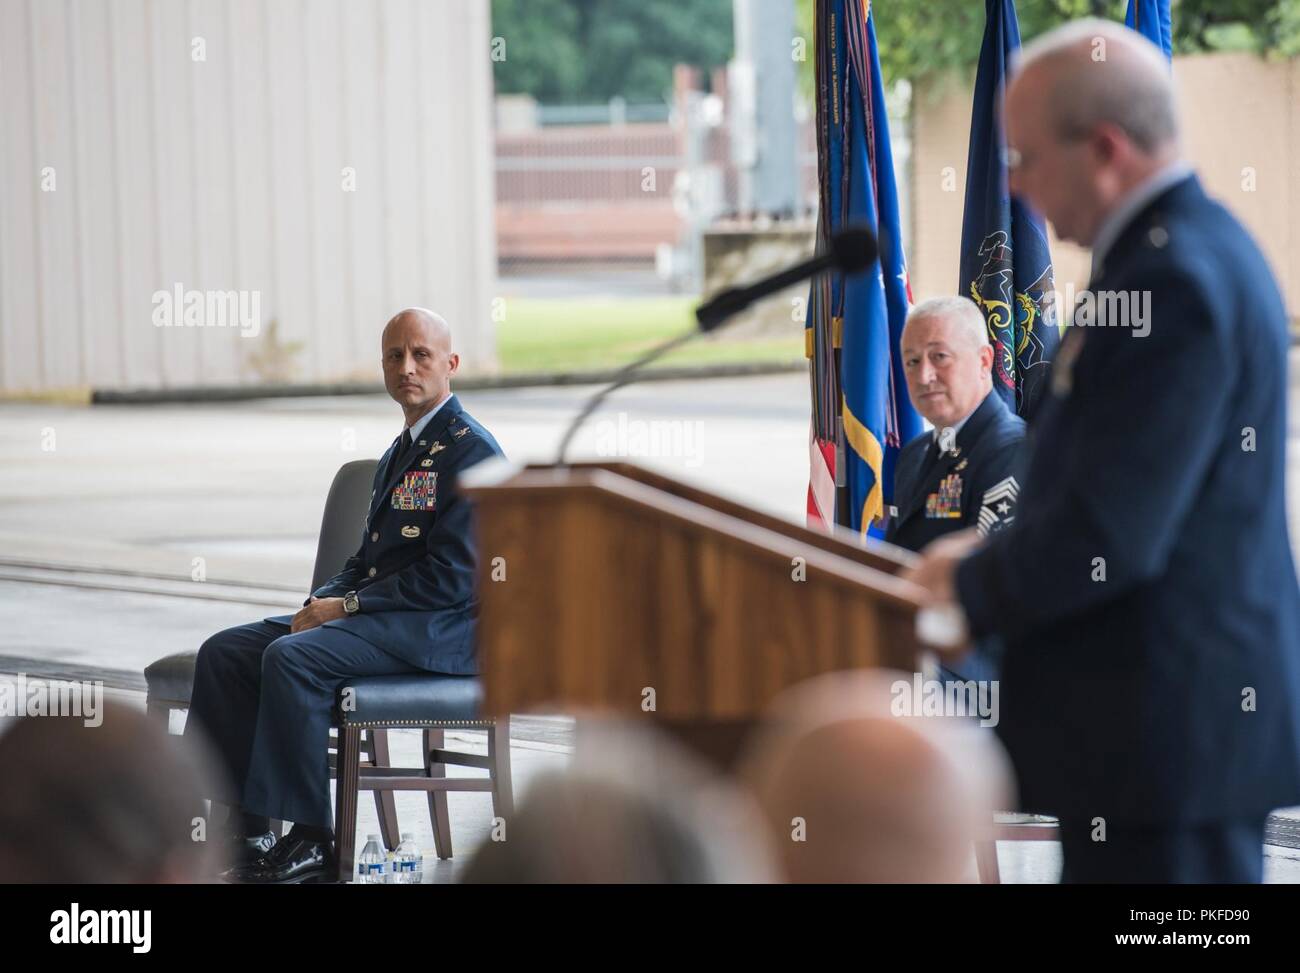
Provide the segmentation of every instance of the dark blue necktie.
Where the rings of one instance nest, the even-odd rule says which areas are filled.
[[[402,434],[395,442],[390,455],[385,476],[385,482],[391,479],[400,469],[401,461],[412,444],[412,440],[409,429],[404,429]]]

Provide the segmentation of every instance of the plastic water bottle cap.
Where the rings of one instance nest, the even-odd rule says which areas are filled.
[[[410,840],[414,841],[415,837],[414,833],[407,832],[401,834],[401,838],[403,841]]]
[[[381,836],[377,834],[367,834],[367,841],[379,841]]]

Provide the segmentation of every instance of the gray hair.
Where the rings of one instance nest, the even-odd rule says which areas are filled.
[[[989,345],[988,333],[984,315],[973,301],[961,295],[944,295],[926,299],[912,307],[907,318],[907,323],[924,318],[942,318],[951,324],[957,332],[971,345],[977,348]]]
[[[1170,67],[1162,52],[1141,34],[1119,23],[1090,18],[1071,22],[1046,33],[1027,45],[1013,58],[1012,69],[1017,76],[1037,65],[1051,69],[1046,108],[1060,139],[1079,138],[1103,122],[1119,127],[1139,149],[1150,155],[1176,141],[1180,132]]]

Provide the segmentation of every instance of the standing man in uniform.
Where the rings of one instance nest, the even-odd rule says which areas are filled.
[[[455,490],[456,476],[475,463],[502,452],[491,434],[463,410],[449,387],[459,363],[446,321],[431,311],[410,307],[390,319],[382,335],[382,363],[387,392],[402,408],[406,426],[380,461],[360,547],[341,572],[310,595],[299,612],[225,630],[208,639],[199,651],[188,726],[200,726],[222,755],[239,790],[232,800],[234,880],[252,883],[296,882],[327,877],[335,872],[327,751],[331,714],[338,685],[355,676],[433,672],[458,675],[475,674],[475,562],[469,508]],[[295,822],[288,835],[276,842],[268,827],[270,817]]]
[[[1092,20],[1066,25],[1025,47],[1004,105],[1012,189],[1045,215],[1060,237],[1093,248],[1093,277],[1056,356],[1050,391],[1030,430],[1021,510],[1012,525],[983,542],[972,531],[936,540],[910,575],[936,603],[959,604],[972,638],[998,632],[1006,639],[1000,731],[1015,764],[1025,808],[1060,816],[1065,882],[1260,882],[1265,819],[1272,808],[1300,803],[1300,595],[1286,529],[1287,315],[1276,283],[1254,241],[1224,207],[1209,198],[1182,158],[1169,64],[1153,44],[1121,25]]]
[[[931,298],[911,308],[900,342],[909,396],[915,408],[935,428],[915,438],[902,449],[895,470],[895,506],[885,540],[917,552],[935,538],[970,527],[982,534],[994,533],[1014,521],[1019,486],[1014,469],[1024,434],[1024,422],[1005,405],[992,383],[993,352],[983,314],[973,302],[961,295]],[[964,679],[990,679],[996,677],[998,641],[991,638],[964,659],[947,663],[948,674]]]

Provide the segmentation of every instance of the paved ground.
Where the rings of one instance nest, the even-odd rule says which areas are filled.
[[[0,634],[0,673],[28,672],[67,678],[98,677],[138,704],[141,668],[162,654],[196,648],[205,636],[220,628],[297,606],[310,578],[320,512],[331,475],[344,460],[380,455],[401,428],[400,414],[386,397],[281,399],[216,405],[83,408],[11,404],[0,406],[0,601],[6,622]],[[646,464],[795,520],[802,518],[806,480],[807,379],[797,374],[744,379],[649,384],[617,392],[575,442],[575,455],[595,455],[602,444],[632,445],[660,436],[660,454],[635,456]],[[468,394],[464,404],[495,432],[509,455],[516,460],[550,460],[566,423],[590,389],[550,388]],[[513,749],[518,794],[538,772],[563,764],[567,752],[565,727],[536,721],[521,727]],[[490,817],[487,794],[450,797],[456,857],[429,869],[427,880],[449,881],[486,834]],[[1060,861],[1054,844],[1029,843],[1001,848],[1005,881],[1054,882]],[[426,804],[419,795],[397,795],[402,827],[415,829],[431,858],[432,838]],[[1271,881],[1300,882],[1300,851],[1270,847],[1266,877]],[[418,763],[417,734],[397,733],[394,748]],[[1292,412],[1292,471],[1300,460],[1300,425]],[[376,830],[373,804],[362,800],[361,832]],[[1300,537],[1300,502],[1291,503],[1293,536]],[[481,735],[465,734],[463,740],[481,745]]]
[[[203,405],[68,407],[0,405],[0,550],[7,559],[113,567],[190,577],[194,558],[204,558],[207,578],[304,587],[308,582],[321,509],[332,474],[345,460],[379,456],[401,429],[400,411],[384,396],[355,396]],[[807,379],[796,374],[710,382],[652,383],[618,392],[575,442],[575,454],[594,455],[600,444],[659,437],[669,454],[644,457],[650,465],[726,492],[784,515],[799,517],[806,483]],[[465,406],[495,432],[509,456],[520,461],[552,459],[565,425],[591,389],[541,388],[466,394]]]

